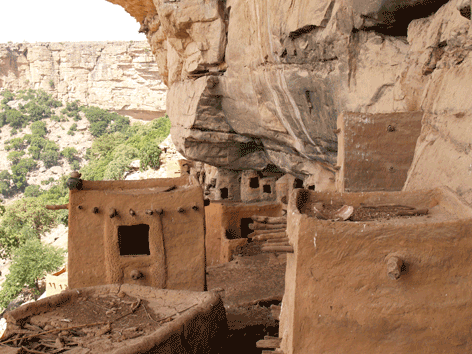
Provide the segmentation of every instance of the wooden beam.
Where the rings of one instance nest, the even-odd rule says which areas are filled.
[[[285,231],[281,232],[269,234],[266,234],[253,237],[253,240],[256,241],[266,241],[270,239],[278,239],[286,237],[286,235]]]
[[[289,253],[293,253],[294,251],[293,246],[269,246],[263,245],[261,248],[262,251],[269,252],[274,252]]]
[[[64,204],[62,205],[46,205],[45,208],[49,210],[55,210],[68,209],[69,204]]]
[[[269,337],[269,339],[266,339],[269,336],[266,336],[265,339],[256,342],[256,347],[258,348],[262,348],[275,349],[280,347],[281,339],[282,338],[274,337]]]
[[[285,216],[279,217],[259,216],[255,216],[257,215],[253,216],[252,215],[252,219],[257,222],[264,223],[272,224],[285,223],[286,225],[287,221],[287,217]]]
[[[279,223],[275,224],[267,224],[258,222],[254,222],[254,223],[248,225],[250,229],[255,230],[260,230],[279,229],[284,229],[287,227],[286,224]]]

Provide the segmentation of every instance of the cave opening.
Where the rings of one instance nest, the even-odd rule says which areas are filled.
[[[120,255],[123,256],[150,255],[149,240],[149,225],[143,224],[138,225],[124,226],[118,226],[118,239]]]
[[[440,7],[447,3],[449,0],[442,0],[417,2],[411,5],[408,1],[399,1],[389,0],[383,2],[383,5],[374,18],[369,16],[363,16],[367,19],[377,23],[376,25],[366,27],[362,30],[369,31],[374,31],[381,34],[397,37],[406,37],[408,28],[410,22],[416,19],[429,17],[438,11]]]

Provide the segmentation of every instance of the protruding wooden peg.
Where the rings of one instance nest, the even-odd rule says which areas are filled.
[[[98,214],[99,212],[99,208],[98,207],[94,207],[92,210],[92,211],[94,214]]]
[[[136,214],[134,210],[130,209],[129,212],[129,213],[131,216],[135,216]]]
[[[109,213],[109,217],[112,218],[113,218],[118,215],[118,214],[116,210],[117,209],[111,208],[110,207]]]
[[[146,211],[145,209],[145,214],[149,215],[153,215],[153,210],[149,209],[147,209]]]
[[[403,260],[396,256],[392,256],[387,259],[387,274],[390,279],[395,280],[399,279],[401,275],[401,269],[403,265]]]
[[[77,208],[78,210],[82,210],[83,208],[83,206],[82,205],[78,205]]]
[[[195,205],[191,207],[193,208],[192,209],[196,211],[200,210],[198,209],[200,208],[196,205]]]
[[[154,211],[159,215],[162,215],[164,213],[163,209],[159,208]]]
[[[177,211],[180,213],[186,212],[185,211],[185,209],[183,207],[179,207]]]

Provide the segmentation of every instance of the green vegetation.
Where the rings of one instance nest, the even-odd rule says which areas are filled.
[[[26,286],[33,289],[38,286],[38,279],[62,265],[64,252],[42,244],[40,240],[44,233],[61,223],[68,225],[68,210],[50,211],[45,209],[46,204],[68,204],[69,191],[66,185],[67,175],[56,181],[52,177],[38,185],[28,185],[26,177],[28,173],[38,167],[38,161],[42,161],[47,168],[67,161],[73,170],[77,170],[81,167],[79,153],[75,147],[66,147],[61,151],[58,145],[47,138],[48,129],[45,118],[64,123],[72,117],[76,122],[85,116],[90,123],[90,132],[95,138],[91,148],[86,152],[87,165],[81,169],[82,178],[92,180],[121,179],[132,161],[140,158],[142,169],[159,167],[159,159],[161,151],[158,146],[168,135],[170,130],[170,119],[166,116],[145,124],[135,124],[131,126],[128,118],[96,107],[84,107],[77,101],[67,103],[61,110],[60,116],[56,115],[62,104],[43,91],[32,89],[15,93],[7,91],[1,92],[0,127],[10,125],[13,135],[29,126],[31,133],[5,141],[5,148],[8,152],[7,158],[11,163],[11,170],[0,171],[0,194],[8,198],[19,192],[24,192],[24,197],[6,206],[0,205],[0,258],[14,258],[9,273],[0,293],[0,308],[6,306]],[[77,123],[73,123],[68,132],[69,136],[77,133]],[[21,99],[20,104],[10,102],[16,99]]]
[[[80,167],[79,161],[78,152],[75,148],[71,147],[67,147],[62,150],[61,155],[65,158],[66,158],[72,170],[78,170]]]
[[[166,116],[153,121],[151,124],[135,124],[119,131],[104,134],[95,140],[91,148],[87,152],[86,158],[90,161],[81,171],[85,179],[93,180],[114,179],[121,179],[131,161],[135,159],[140,159],[141,163],[141,169],[145,169],[149,167],[155,168],[159,167],[159,159],[161,151],[157,146],[169,135],[170,129],[170,119]]]
[[[83,108],[86,117],[90,123],[90,131],[93,136],[98,137],[108,133],[118,132],[125,133],[130,125],[129,118],[120,115],[114,112],[109,112],[100,108],[96,107],[89,107],[87,108]]]
[[[16,248],[13,254],[13,260],[10,269],[10,273],[8,274],[0,292],[0,307],[5,308],[21,291],[25,286],[29,288],[35,288],[37,293],[39,293],[38,280],[43,277],[48,273],[58,269],[63,264],[65,251],[49,245],[43,245],[39,239],[28,239],[21,248]]]
[[[73,123],[69,129],[69,132],[68,130],[67,134],[72,136],[76,134],[75,133],[77,130],[77,124],[75,123]]]

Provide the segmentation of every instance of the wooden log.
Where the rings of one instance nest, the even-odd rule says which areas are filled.
[[[274,252],[289,253],[293,253],[294,251],[293,246],[269,246],[263,245],[261,248],[262,251],[267,252]]]
[[[251,230],[259,230],[278,229],[286,229],[286,224],[276,223],[278,224],[267,224],[256,222],[253,223],[248,225]]]
[[[68,204],[64,204],[62,205],[46,205],[45,208],[49,210],[55,210],[68,209]]]
[[[262,247],[263,248],[267,246],[268,247],[272,247],[285,246],[289,246],[291,245],[287,242],[277,242],[269,243],[268,245],[267,241]]]
[[[277,320],[280,320],[281,306],[273,305],[270,306],[272,316]]]
[[[287,217],[286,216],[278,217],[260,216],[254,215],[256,216],[252,216],[252,219],[257,222],[264,223],[272,224],[285,223],[286,225],[287,221]]]
[[[402,210],[397,212],[396,214],[399,216],[412,216],[427,215],[429,211],[428,209],[415,209],[413,210]]]
[[[286,237],[282,237],[280,238],[268,239],[267,242],[270,243],[285,242],[289,242],[289,239]]]
[[[247,237],[253,237],[261,235],[273,233],[284,232],[286,231],[286,228],[281,228],[283,229],[278,229],[260,230],[255,230],[249,235],[253,235]]]
[[[278,239],[286,237],[286,233],[284,232],[282,232],[280,233],[266,234],[253,237],[253,240],[256,241],[265,241],[271,239]]]
[[[269,336],[267,336],[262,340],[260,340],[256,342],[256,347],[258,348],[275,349],[280,347],[281,338],[275,337],[269,337],[269,339],[265,339]]]

